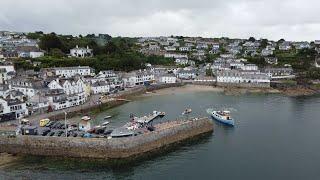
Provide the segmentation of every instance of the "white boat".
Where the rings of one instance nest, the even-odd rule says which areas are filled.
[[[183,115],[189,114],[193,111],[192,110],[191,108],[187,108],[182,114]]]
[[[105,127],[111,122],[107,121],[101,124],[102,127]]]
[[[234,124],[234,119],[231,118],[230,111],[212,111],[211,116],[216,120],[222,123],[227,125],[234,126],[235,122]]]
[[[109,119],[113,116],[108,116],[110,115],[106,116],[105,115],[104,119]]]

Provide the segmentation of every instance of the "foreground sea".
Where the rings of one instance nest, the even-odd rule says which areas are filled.
[[[36,157],[27,157],[19,158],[8,165],[0,168],[0,179],[162,179],[235,179],[239,180],[256,179],[320,179],[320,96],[304,97],[288,97],[276,94],[269,95],[259,94],[236,96],[227,96],[221,93],[211,92],[200,92],[195,93],[176,93],[167,95],[144,97],[93,116],[95,125],[104,122],[103,118],[107,115],[112,115],[110,126],[115,127],[122,125],[128,121],[130,113],[137,115],[144,115],[154,110],[165,111],[167,115],[153,123],[181,118],[181,112],[189,106],[193,111],[190,116],[208,116],[206,109],[229,109],[236,122],[235,128],[229,128],[214,121],[214,134],[193,141],[160,154],[134,162],[126,163],[112,163],[99,160],[87,160],[52,158]]]

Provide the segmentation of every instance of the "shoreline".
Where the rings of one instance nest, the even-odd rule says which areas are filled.
[[[142,94],[143,97],[155,96],[164,95],[172,95],[178,93],[188,93],[207,92],[211,92],[222,93],[225,95],[236,95],[257,94],[281,94],[289,97],[310,96],[315,95],[320,93],[315,90],[314,90],[302,87],[286,88],[281,89],[271,88],[254,88],[232,87],[224,87],[216,86],[200,85],[189,84],[179,87],[172,87],[155,90],[147,94]]]

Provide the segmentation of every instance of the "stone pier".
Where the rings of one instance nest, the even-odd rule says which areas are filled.
[[[4,152],[14,154],[30,155],[49,156],[81,158],[117,159],[121,159],[140,156],[149,152],[153,152],[169,146],[179,142],[205,134],[213,132],[213,124],[211,119],[204,117],[206,118],[198,118],[187,120],[183,120],[172,121],[156,125],[156,130],[152,132],[130,137],[118,138],[113,138],[109,139],[105,138],[94,138],[54,137],[32,136],[18,136],[16,137],[0,136],[0,153]]]

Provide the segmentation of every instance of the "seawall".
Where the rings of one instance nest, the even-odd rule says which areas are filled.
[[[198,119],[186,120],[182,121],[178,120],[156,125],[156,129],[155,131],[136,136],[121,138],[114,138],[110,139],[104,138],[92,138],[54,137],[32,136],[20,136],[14,137],[0,136],[0,153],[4,152],[14,154],[30,155],[49,156],[71,157],[76,158],[88,158],[111,159],[122,159],[144,155],[149,152],[154,152],[171,145],[194,137],[213,132],[213,122],[208,118],[202,118]]]

